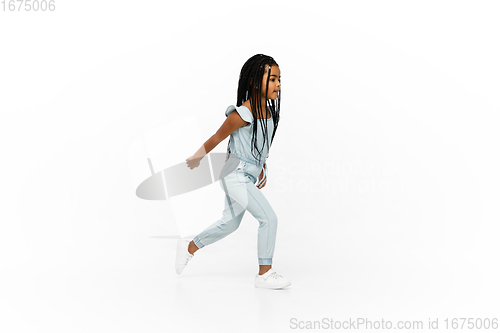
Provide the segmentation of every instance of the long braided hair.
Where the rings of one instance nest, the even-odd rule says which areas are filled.
[[[262,150],[265,143],[269,149],[272,144],[278,126],[280,110],[281,89],[276,100],[267,99],[268,89],[271,72],[271,66],[279,66],[273,58],[269,56],[261,54],[256,54],[246,61],[241,70],[238,85],[236,106],[241,106],[246,100],[250,100],[250,107],[254,120],[253,124],[252,143],[252,155],[257,160],[262,161]],[[261,102],[262,81],[267,64],[268,68],[268,73],[266,85],[266,109],[263,113]],[[273,119],[274,125],[273,133],[271,139],[271,143],[268,142],[268,132],[267,125],[268,111],[270,111]],[[264,139],[263,144],[260,151],[257,146],[257,127],[259,124],[264,135]],[[230,143],[228,141],[227,156],[230,154]],[[259,158],[254,154],[255,150],[258,150]]]

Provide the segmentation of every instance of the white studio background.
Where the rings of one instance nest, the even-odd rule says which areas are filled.
[[[292,1],[208,2],[56,1],[55,12],[0,11],[0,114],[2,207],[0,241],[0,330],[7,332],[124,332],[208,331],[281,332],[293,330],[291,318],[304,322],[326,318],[424,321],[459,317],[494,318],[499,311],[498,228],[499,217],[498,96],[500,89],[499,3],[492,1],[312,1],[305,4]],[[160,237],[176,233],[174,212],[162,201],[145,201],[134,196],[137,180],[130,163],[130,150],[138,138],[175,121],[195,118],[192,131],[169,145],[183,156],[177,163],[192,155],[222,124],[226,107],[235,103],[239,71],[245,60],[258,52],[274,56],[282,71],[282,102],[280,126],[270,153],[268,182],[263,191],[280,218],[274,268],[293,282],[291,288],[273,292],[255,289],[257,221],[247,213],[239,230],[223,240],[199,251],[182,276],[174,274],[175,240]],[[197,211],[206,212],[206,227],[217,219],[223,207],[221,198],[211,196],[194,204]],[[225,152],[227,139],[213,151]],[[169,154],[168,145],[160,145],[159,153]]]

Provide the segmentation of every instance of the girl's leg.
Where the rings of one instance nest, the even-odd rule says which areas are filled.
[[[259,274],[261,275],[268,271],[271,267],[275,244],[277,228],[277,216],[268,201],[260,190],[255,185],[254,180],[243,172],[239,171],[234,171],[219,181],[225,193],[225,206],[222,218],[210,226],[194,238],[190,245],[190,253],[194,253],[197,249],[203,247],[223,238],[236,230],[239,226],[246,210],[247,210],[259,221],[258,236],[258,252]]]
[[[261,275],[265,274],[268,270],[272,268],[272,265],[259,265],[259,275]]]
[[[188,251],[190,254],[194,254],[199,248],[197,247],[193,241],[191,241],[188,245]]]
[[[246,210],[250,212],[259,222],[258,235],[258,252],[259,274],[262,275],[270,269],[272,265],[272,260],[274,252],[277,229],[277,216],[261,190],[256,187],[253,179],[250,176],[239,173],[238,175],[241,181],[245,183],[246,193],[245,198]]]
[[[240,198],[244,196],[245,188],[238,180],[235,174],[230,174],[222,180],[221,187],[231,189],[225,193],[224,200],[225,204],[222,218],[211,225],[204,230],[193,239],[189,245],[188,251],[192,254],[205,246],[213,243],[227,236],[238,228],[246,210],[232,197],[236,197]]]

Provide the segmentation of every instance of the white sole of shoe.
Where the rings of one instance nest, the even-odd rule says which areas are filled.
[[[288,283],[281,285],[275,286],[271,286],[263,284],[260,284],[256,283],[255,286],[256,288],[273,289],[282,289],[287,287],[291,285],[291,282],[288,282]]]

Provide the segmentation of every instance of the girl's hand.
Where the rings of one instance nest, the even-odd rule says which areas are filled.
[[[264,163],[262,172],[261,173],[259,176],[259,178],[257,184],[256,183],[257,188],[261,189],[266,185],[267,181],[267,175],[266,168],[266,164]]]
[[[196,158],[193,156],[190,157],[186,159],[187,166],[191,169],[192,169],[199,166],[202,158]]]

